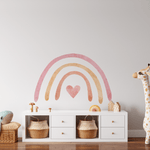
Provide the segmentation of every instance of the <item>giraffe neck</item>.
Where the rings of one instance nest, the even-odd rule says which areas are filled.
[[[146,111],[145,112],[145,116],[150,116],[150,89],[149,80],[147,77],[147,79],[142,81],[144,90],[145,100],[145,105]]]

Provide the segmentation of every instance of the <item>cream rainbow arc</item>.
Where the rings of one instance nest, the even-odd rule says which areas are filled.
[[[88,62],[95,67],[101,76],[102,78],[106,89],[108,100],[111,100],[112,99],[112,95],[109,84],[108,83],[107,79],[103,71],[93,60],[88,57],[84,55],[80,54],[70,53],[72,54],[68,54],[62,55],[52,60],[46,67],[42,73],[39,79],[35,90],[34,97],[34,101],[37,102],[39,97],[39,93],[41,88],[42,83],[47,73],[52,66],[54,64],[60,60],[67,58],[69,58],[73,57],[82,59]]]
[[[49,96],[51,88],[55,79],[58,74],[63,68],[72,66],[77,67],[78,67],[85,70],[85,71],[89,73],[89,74],[92,78],[93,79],[97,89],[98,95],[98,100],[100,104],[103,102],[103,98],[102,89],[99,81],[96,75],[88,68],[87,67],[77,63],[67,63],[69,64],[65,64],[58,68],[53,74],[50,80],[46,90],[45,96],[45,100],[49,100]],[[89,84],[87,84],[87,87],[89,87]],[[89,100],[89,96],[88,94],[88,98]]]

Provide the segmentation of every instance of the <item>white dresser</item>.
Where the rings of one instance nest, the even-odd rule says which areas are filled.
[[[127,142],[128,140],[128,113],[125,111],[118,112],[104,111],[99,112],[79,111],[70,111],[65,110],[48,112],[48,110],[46,111],[33,112],[27,111],[23,112],[22,129],[22,141],[25,142]],[[96,138],[90,139],[83,139],[79,138],[77,132],[77,128],[79,121],[79,120],[84,119],[85,115],[86,117],[87,115],[91,115],[95,121],[98,128],[98,133]],[[41,120],[47,120],[49,127],[49,134],[47,138],[40,139],[36,139],[30,138],[27,128],[29,126],[30,122],[33,118],[33,117],[37,117]]]

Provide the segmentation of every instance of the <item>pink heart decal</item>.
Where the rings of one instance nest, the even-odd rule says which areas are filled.
[[[72,98],[73,98],[77,95],[80,90],[80,86],[76,85],[74,88],[70,85],[69,84],[66,88],[67,92],[69,93]]]

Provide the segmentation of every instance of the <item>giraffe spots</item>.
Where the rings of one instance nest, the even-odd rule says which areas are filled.
[[[147,102],[150,103],[150,101]]]
[[[146,98],[146,101],[148,101],[148,98]]]
[[[146,119],[149,120],[149,118]]]
[[[150,94],[147,95],[150,97]]]
[[[147,112],[146,112],[147,114],[149,113]]]
[[[146,79],[143,80],[146,81]]]
[[[148,139],[147,141],[146,139],[145,144],[149,144]]]
[[[147,92],[148,90],[146,87],[145,91]]]
[[[143,76],[143,78],[146,78],[146,76]]]

